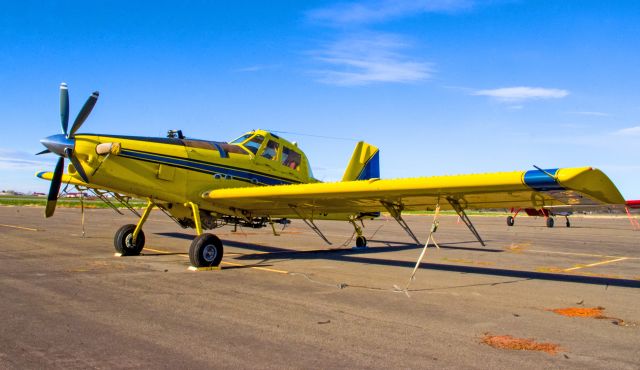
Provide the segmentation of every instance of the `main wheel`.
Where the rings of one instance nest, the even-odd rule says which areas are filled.
[[[367,246],[367,241],[366,237],[362,236],[358,236],[356,239],[356,247],[361,248],[363,248]]]
[[[139,255],[144,247],[145,241],[145,236],[143,231],[141,229],[135,241],[133,241],[133,233],[137,225],[129,224],[123,226],[115,233],[114,240],[114,244],[115,250],[123,256],[132,256]]]
[[[546,226],[550,228],[554,227],[554,219],[552,217],[548,217],[546,220]]]
[[[567,218],[566,223],[566,227],[571,227],[571,224],[569,220]]]
[[[512,216],[508,216],[506,220],[508,226],[513,226],[515,221],[514,217]]]
[[[223,245],[219,238],[212,234],[205,233],[196,237],[191,244],[189,252],[190,263],[195,267],[205,267],[218,266],[222,260],[223,254]]]

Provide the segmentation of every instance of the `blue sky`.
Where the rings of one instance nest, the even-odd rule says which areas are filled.
[[[58,85],[63,81],[69,84],[72,119],[93,90],[101,91],[99,102],[80,132],[163,136],[168,129],[182,129],[188,137],[228,141],[255,127],[291,133],[281,135],[298,142],[308,155],[318,179],[339,180],[357,138],[381,147],[381,174],[387,178],[532,169],[533,164],[544,167],[595,166],[609,175],[627,199],[640,199],[640,68],[640,3],[633,1],[512,1],[434,0],[349,2],[345,1],[273,1],[198,1],[167,2],[163,1],[13,1],[0,3],[0,120],[3,133],[0,137],[0,190],[45,191],[49,184],[32,176],[39,169],[53,170],[54,156],[33,156],[42,149],[38,139],[60,132]]]

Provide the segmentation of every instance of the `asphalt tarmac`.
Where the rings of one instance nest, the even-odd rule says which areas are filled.
[[[455,216],[443,216],[435,237],[441,248],[429,248],[424,261],[406,292],[402,290],[421,251],[391,218],[365,222],[368,250],[351,250],[353,229],[347,222],[317,222],[333,244],[329,247],[298,219],[274,237],[270,229],[214,229],[226,247],[221,271],[190,271],[187,253],[194,231],[181,229],[160,212],[153,212],[144,229],[147,243],[141,257],[114,257],[113,234],[121,225],[137,220],[131,215],[120,216],[109,210],[87,210],[84,238],[79,209],[58,208],[53,218],[44,220],[42,208],[0,207],[0,369],[50,368],[519,368],[593,368],[640,369],[640,231],[633,231],[626,218],[572,218],[572,228],[566,228],[559,218],[554,229],[545,228],[543,219],[518,217],[514,227],[506,227],[505,217],[471,217],[488,246],[482,247]],[[407,221],[424,243],[430,226],[431,216],[406,216]]]

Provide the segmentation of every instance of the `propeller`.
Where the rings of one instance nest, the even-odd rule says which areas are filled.
[[[54,213],[61,184],[61,179],[63,172],[64,158],[60,157],[57,162],[51,182],[45,210],[45,217],[51,217]]]
[[[69,118],[69,100],[68,89],[67,84],[63,82],[60,86],[60,106],[61,122],[62,130],[63,134],[67,135],[68,124]]]
[[[99,96],[99,92],[95,91],[87,100],[78,114],[73,124],[71,129],[66,136],[71,139],[84,122],[91,112],[96,103]],[[67,103],[67,109],[68,107],[68,101]],[[68,119],[68,113],[66,118]]]
[[[54,153],[60,156],[57,162],[52,178],[45,211],[45,217],[51,217],[54,213],[57,201],[64,169],[64,157],[69,158],[75,169],[84,182],[89,182],[88,177],[80,161],[74,153],[75,145],[75,141],[74,136],[90,114],[96,103],[99,96],[99,92],[93,92],[81,109],[69,130],[69,101],[68,88],[66,83],[61,83],[60,88],[60,111],[62,134],[52,135],[40,141],[47,148],[36,155],[50,153]]]

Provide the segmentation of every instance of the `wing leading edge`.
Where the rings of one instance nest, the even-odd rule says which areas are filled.
[[[292,206],[320,213],[345,213],[376,212],[385,210],[384,202],[399,205],[405,210],[431,210],[439,203],[442,209],[452,209],[447,198],[456,200],[464,209],[525,207],[539,207],[559,205],[585,205],[624,204],[624,199],[610,179],[602,171],[589,167],[556,169],[443,176],[383,180],[377,179],[359,181],[222,189],[205,192],[201,197],[219,208],[249,211],[255,216],[262,215],[276,216],[290,215]]]

